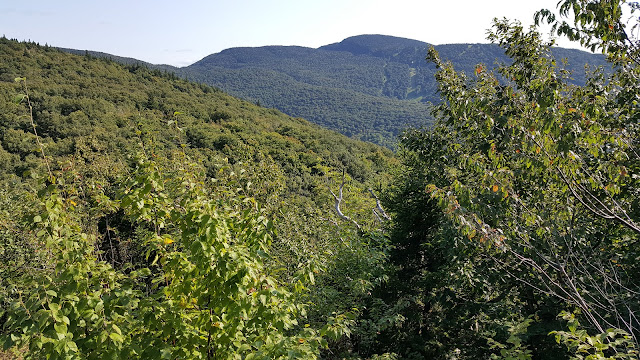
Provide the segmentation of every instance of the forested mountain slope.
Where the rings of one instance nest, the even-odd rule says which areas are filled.
[[[60,294],[68,278],[53,269],[62,264],[69,269],[94,269],[84,274],[94,280],[105,274],[124,288],[123,277],[134,276],[132,269],[151,268],[151,276],[164,276],[153,258],[155,236],[166,236],[162,243],[176,252],[194,250],[178,240],[178,235],[203,218],[181,223],[189,213],[222,219],[210,240],[216,246],[229,241],[217,256],[231,256],[229,275],[211,274],[217,290],[251,277],[271,304],[291,304],[281,310],[287,325],[255,332],[258,337],[273,335],[304,352],[318,346],[315,335],[302,327],[306,322],[318,328],[334,313],[350,303],[330,300],[323,292],[330,290],[342,299],[362,295],[362,285],[374,281],[370,266],[356,271],[351,264],[378,264],[382,258],[379,249],[357,234],[380,225],[372,211],[376,206],[375,194],[388,179],[388,169],[398,164],[390,150],[370,143],[361,142],[303,120],[232,97],[218,89],[180,79],[177,75],[137,64],[125,65],[101,57],[72,55],[53,48],[1,38],[0,43],[0,232],[0,338],[13,344],[17,312],[7,319],[5,309],[20,311],[19,296],[41,296],[29,287],[41,279],[49,294]],[[108,346],[111,352],[124,351],[126,341],[141,344],[135,328],[150,319],[130,307],[127,317],[96,323],[97,329],[112,323],[122,329]],[[74,351],[92,336],[91,330],[74,338],[69,327],[69,336],[56,351],[46,345],[41,352]],[[235,287],[236,295],[254,304],[243,311],[259,311],[257,292]],[[75,246],[59,252],[63,235],[44,241],[51,232],[49,226],[63,229]],[[281,296],[298,287],[305,297],[291,303]],[[322,291],[302,292],[313,283],[299,277],[310,276],[322,284]],[[170,307],[181,303],[154,290],[157,300]],[[160,347],[172,345],[161,340],[161,345],[149,347],[149,358],[159,358]],[[61,333],[60,324],[52,322],[36,331]],[[248,319],[239,315],[214,322],[221,326]],[[134,279],[130,302],[137,304],[140,284]],[[307,312],[304,304],[319,296],[324,300]],[[170,313],[186,316],[175,321],[190,319],[183,305]],[[292,336],[299,330],[310,336],[304,344]],[[193,343],[166,351],[198,350]],[[336,195],[340,194],[341,217],[335,210]],[[83,299],[94,296],[64,288]],[[99,344],[88,343],[88,350],[101,352]],[[220,301],[236,306],[229,296],[223,294]],[[109,292],[111,288],[98,284],[97,292]],[[290,345],[278,344],[272,351],[283,351]],[[73,325],[79,319],[65,312]],[[89,306],[95,311],[96,302],[74,306]],[[279,287],[277,295],[267,289]],[[32,230],[42,224],[44,231]],[[203,279],[191,274],[188,279]],[[144,333],[155,336],[148,328]]]
[[[220,88],[242,98],[278,109],[293,116],[300,116],[349,136],[393,147],[396,136],[405,128],[427,126],[432,122],[428,102],[437,102],[435,67],[425,60],[429,44],[414,40],[378,35],[361,35],[315,49],[299,47],[270,46],[255,48],[234,48],[210,55],[192,65],[178,70],[179,74]],[[471,75],[478,63],[491,67],[497,62],[508,61],[503,51],[497,45],[483,44],[453,44],[435,46],[443,58],[452,62],[457,69]],[[584,64],[604,65],[604,57],[576,50],[556,48],[553,53],[558,59],[568,58],[567,69],[572,72],[576,84],[584,84]]]
[[[38,132],[50,156],[72,156],[78,152],[79,143],[91,140],[99,144],[105,155],[120,158],[137,148],[139,140],[135,129],[155,134],[155,146],[167,150],[180,146],[175,140],[177,135],[194,151],[228,158],[231,163],[241,161],[247,153],[258,153],[280,160],[282,165],[291,166],[289,181],[295,182],[296,176],[304,177],[323,172],[313,167],[327,166],[339,169],[346,168],[347,173],[362,180],[383,169],[366,158],[389,160],[392,152],[373,145],[353,140],[305,121],[234,98],[217,89],[184,81],[172,74],[134,64],[124,66],[110,60],[87,56],[72,56],[52,48],[18,43],[2,39],[0,74],[3,102],[10,104],[13,96],[21,92],[20,85],[12,81],[17,77],[25,77],[30,90]],[[10,112],[2,112],[3,174],[22,174],[30,160],[38,164],[33,149],[31,125],[20,114],[20,107],[7,105]],[[181,130],[176,134],[170,126],[177,121]]]
[[[68,55],[56,49],[2,39],[0,57],[0,99],[5,110],[0,113],[0,176],[5,179],[22,178],[25,173],[42,173],[46,168],[23,104],[12,104],[14,97],[26,91],[13,79],[25,77],[33,109],[33,118],[39,139],[53,170],[67,168],[72,164],[88,178],[107,184],[124,175],[134,166],[136,153],[169,157],[184,145],[186,154],[202,165],[210,178],[221,178],[221,169],[240,177],[239,181],[246,186],[245,195],[255,197],[270,212],[293,218],[281,223],[283,235],[290,231],[300,232],[294,225],[299,221],[304,228],[314,223],[309,217],[322,215],[324,224],[337,214],[332,210],[334,199],[329,190],[346,175],[348,186],[353,187],[351,205],[342,205],[357,215],[359,206],[366,206],[362,221],[374,221],[370,211],[376,204],[365,189],[385,181],[389,167],[396,161],[391,151],[382,147],[352,139],[299,118],[293,118],[273,109],[264,108],[230,96],[215,88],[184,81],[173,74],[135,64],[125,66],[103,57]]]
[[[354,138],[393,148],[397,137],[404,129],[428,126],[432,123],[430,103],[438,103],[437,86],[434,77],[436,68],[425,60],[430,44],[416,40],[380,35],[359,35],[315,49],[297,46],[276,46],[231,48],[208,56],[189,66],[181,68],[153,64],[94,51],[85,52],[92,56],[109,58],[125,64],[139,64],[152,68],[174,72],[179,76],[216,87],[235,96],[266,107],[275,108],[291,116],[300,117]],[[457,69],[470,75],[474,73],[477,63],[492,67],[497,63],[507,61],[504,51],[494,44],[450,44],[435,46],[444,59],[451,61]],[[572,75],[573,82],[580,85],[585,82],[584,65],[600,66],[605,64],[604,57],[573,49],[554,48],[553,53],[556,59],[568,59],[566,68]],[[84,50],[61,49],[75,54],[85,54]]]
[[[347,52],[326,51],[296,47],[267,47],[230,49],[208,57],[188,67],[181,69],[178,73],[191,79],[213,85],[242,98],[279,109],[286,113],[304,117],[316,123],[347,135],[380,144],[391,145],[400,129],[409,126],[421,126],[430,124],[429,105],[415,101],[403,101],[396,97],[383,95],[383,89],[387,70],[384,59],[357,56]],[[384,91],[399,91],[390,88]],[[386,87],[391,87],[392,79]]]

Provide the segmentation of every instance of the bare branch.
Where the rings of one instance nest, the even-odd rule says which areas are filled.
[[[376,201],[376,207],[373,211],[378,220],[382,222],[382,220],[380,216],[386,220],[390,220],[391,219],[386,213],[382,207],[379,199],[375,194],[372,189],[373,188],[368,188],[369,191]]]
[[[330,193],[332,194],[335,200],[335,209],[338,215],[344,220],[349,221],[355,224],[358,229],[360,229],[360,225],[357,222],[346,215],[341,211],[340,206],[343,199],[343,190],[345,183],[345,172],[343,168],[342,181],[342,182],[339,188],[339,196],[335,196],[337,195],[329,188]]]

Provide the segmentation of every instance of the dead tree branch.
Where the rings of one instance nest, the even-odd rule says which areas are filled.
[[[335,209],[338,215],[344,220],[349,221],[355,224],[358,229],[360,229],[360,225],[357,222],[346,215],[341,211],[340,206],[343,199],[343,190],[345,183],[345,172],[343,168],[342,180],[341,184],[339,188],[338,196],[329,188],[330,193],[332,194],[335,200]]]
[[[372,189],[373,188],[368,189],[370,193],[374,198],[376,202],[376,208],[373,209],[373,212],[380,222],[382,222],[382,217],[386,220],[391,220],[390,216],[388,216],[382,207],[379,199],[375,194]]]

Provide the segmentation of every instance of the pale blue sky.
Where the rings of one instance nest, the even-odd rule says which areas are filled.
[[[207,1],[185,0],[112,0],[99,2],[90,0],[38,0],[20,1],[0,0],[0,35],[21,40],[29,40],[60,47],[95,50],[139,59],[153,63],[164,63],[179,66],[188,65],[208,55],[230,47],[274,45],[295,45],[315,47],[340,41],[349,36],[364,34],[382,34],[409,38],[436,44],[486,42],[486,32],[494,17],[506,17],[530,24],[535,11],[544,8],[554,9],[558,0],[483,0],[479,1],[463,0],[421,0],[313,0],[213,0]]]

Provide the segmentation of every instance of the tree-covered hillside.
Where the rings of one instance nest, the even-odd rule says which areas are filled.
[[[80,142],[91,140],[98,142],[106,154],[121,153],[113,158],[120,159],[138,145],[136,130],[152,132],[156,138],[154,146],[169,150],[178,146],[175,142],[176,133],[169,123],[180,125],[182,139],[192,150],[227,158],[232,162],[242,161],[248,153],[260,153],[277,159],[292,172],[290,180],[294,184],[296,176],[308,176],[323,172],[313,168],[327,166],[339,169],[346,166],[348,174],[363,180],[382,170],[381,163],[371,161],[377,156],[386,161],[390,158],[391,152],[372,145],[352,140],[308,122],[228,96],[219,90],[205,85],[198,85],[179,79],[173,74],[135,64],[124,66],[112,61],[92,56],[70,56],[52,48],[18,44],[4,39],[0,71],[3,99],[7,105],[20,90],[20,85],[12,82],[15,77],[26,77],[32,99],[37,130],[50,156],[74,156]],[[30,124],[20,115],[18,106],[14,105],[2,114],[4,162],[3,172],[21,175],[26,165],[20,165],[21,161],[32,159],[34,145],[28,142],[32,132]]]
[[[174,66],[162,64],[153,64],[133,58],[120,56],[92,50],[83,50],[64,48],[56,48],[60,50],[69,53],[79,55],[86,55],[95,57],[100,58],[104,58],[112,60],[122,64],[131,65],[137,65],[135,64],[143,65],[150,68],[171,71],[175,71],[179,69]]]
[[[0,358],[19,359],[430,359],[571,359],[636,360],[640,354],[640,106],[640,39],[624,24],[624,1],[561,0],[558,14],[538,12],[537,21],[550,23],[556,33],[604,53],[608,66],[588,69],[584,83],[578,85],[536,28],[505,19],[495,21],[489,37],[510,59],[492,68],[480,63],[463,73],[433,47],[428,51],[441,100],[433,109],[434,126],[403,132],[396,157],[384,148],[350,139],[336,133],[158,70],[61,52],[47,47],[0,38]],[[384,42],[375,52],[394,52],[393,42]],[[475,52],[474,47],[455,46],[453,52]]]
[[[230,49],[208,57],[188,67],[180,69],[179,74],[193,80],[213,85],[242,98],[278,109],[289,114],[295,114],[328,128],[336,130],[349,136],[389,146],[393,144],[400,130],[409,126],[426,126],[430,123],[429,106],[416,101],[404,101],[395,96],[385,96],[401,90],[393,83],[401,78],[402,69],[386,65],[384,60],[372,57],[361,57],[345,52],[322,51],[297,47],[267,47]]]
[[[0,228],[0,323],[2,343],[30,346],[32,356],[57,354],[51,358],[67,358],[71,355],[158,358],[163,354],[192,358],[235,353],[273,355],[288,351],[313,357],[331,341],[340,341],[348,317],[355,316],[349,304],[336,299],[359,299],[372,287],[384,257],[384,241],[365,235],[381,225],[375,213],[376,197],[396,161],[389,149],[354,140],[306,121],[232,97],[215,88],[180,79],[176,75],[136,64],[126,65],[90,55],[71,55],[53,48],[1,38],[0,43]],[[226,262],[224,269],[207,269],[210,257]],[[217,316],[216,321],[201,323],[204,315]],[[202,244],[206,257],[194,248],[192,244]],[[186,289],[186,281],[203,280]],[[15,338],[18,327],[25,337]],[[32,316],[39,308],[37,324]],[[233,329],[245,327],[241,335]]]
[[[192,65],[180,69],[178,73],[191,79],[213,85],[242,98],[278,109],[293,116],[300,116],[349,136],[392,147],[401,131],[406,128],[428,126],[432,121],[428,103],[437,101],[437,85],[434,80],[435,68],[424,59],[430,44],[414,40],[378,35],[361,35],[315,49],[296,47],[273,46],[254,48],[233,48],[208,56]],[[474,73],[477,63],[492,67],[498,62],[508,61],[503,50],[496,45],[482,44],[456,44],[435,46],[443,57],[453,62],[458,69],[469,74]],[[604,57],[576,50],[554,49],[556,57],[568,59],[567,69],[573,73],[574,83],[584,84],[584,64],[596,66],[604,64]]]
[[[404,129],[428,126],[433,122],[430,104],[438,101],[435,67],[424,59],[430,45],[421,41],[381,35],[359,35],[315,49],[296,46],[272,46],[249,48],[232,48],[208,56],[189,66],[181,68],[152,64],[93,51],[86,52],[93,56],[109,58],[127,64],[140,64],[151,68],[175,72],[179,76],[219,88],[233,95],[254,103],[277,109],[292,116],[301,117],[327,128],[335,130],[350,137],[394,148],[397,137]],[[469,74],[474,73],[477,63],[490,67],[508,60],[501,48],[494,44],[451,44],[435,46],[443,57],[453,62],[459,70]],[[567,59],[567,70],[572,73],[572,83],[585,84],[584,65],[599,66],[604,64],[604,57],[577,50],[554,48],[554,57]],[[77,54],[85,54],[80,50],[62,49]]]

